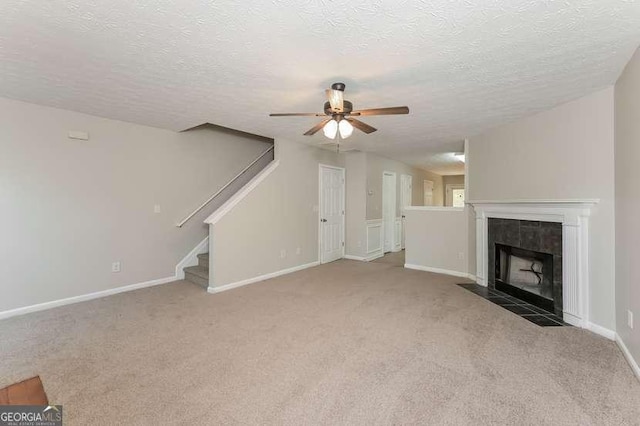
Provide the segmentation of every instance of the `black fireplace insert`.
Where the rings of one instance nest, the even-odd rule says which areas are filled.
[[[506,293],[553,313],[554,311],[553,255],[497,243],[495,243],[495,288]]]

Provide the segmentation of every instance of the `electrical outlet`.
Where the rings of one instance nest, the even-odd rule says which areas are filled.
[[[464,252],[459,252],[458,255],[459,260],[464,260]]]
[[[154,204],[154,213],[159,214],[157,213],[161,213],[161,206],[156,204],[155,206]]]
[[[630,310],[628,310],[627,315],[627,319],[628,325],[630,329],[633,329],[633,312]]]
[[[360,241],[357,242],[357,247],[361,247],[362,246],[362,242]]]
[[[117,273],[121,271],[121,262],[117,261],[119,262],[113,262],[112,265],[112,271],[113,273]]]
[[[285,258],[286,256],[286,250],[284,249],[282,249],[280,253],[280,258]]]
[[[296,255],[300,255],[301,253],[301,249],[299,246],[296,250]]]

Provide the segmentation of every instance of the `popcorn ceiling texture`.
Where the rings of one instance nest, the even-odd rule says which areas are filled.
[[[640,2],[619,0],[407,1],[354,0],[348,1],[264,1],[144,0],[76,1],[4,0],[0,5],[0,96],[178,131],[206,121],[262,135],[318,144],[323,136],[303,137],[302,133],[317,121],[312,118],[269,118],[268,112],[322,111],[323,90],[336,80],[347,83],[347,97],[358,108],[407,105],[412,109],[409,116],[366,118],[379,132],[368,136],[356,134],[346,144],[414,163],[423,162],[429,152],[459,151],[461,139],[613,84],[640,41]]]

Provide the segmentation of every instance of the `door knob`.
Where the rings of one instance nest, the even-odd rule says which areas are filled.
[[[327,220],[323,218],[322,220],[321,218],[321,222],[327,222]]]

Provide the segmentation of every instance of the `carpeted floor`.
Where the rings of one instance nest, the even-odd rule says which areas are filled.
[[[640,386],[615,343],[575,327],[541,328],[454,284],[460,279],[400,268],[392,262],[365,263],[344,260],[211,296],[188,282],[179,282],[0,321],[0,387],[39,374],[52,404],[63,404],[67,425],[134,424],[364,424],[440,424],[597,425],[640,424]]]

